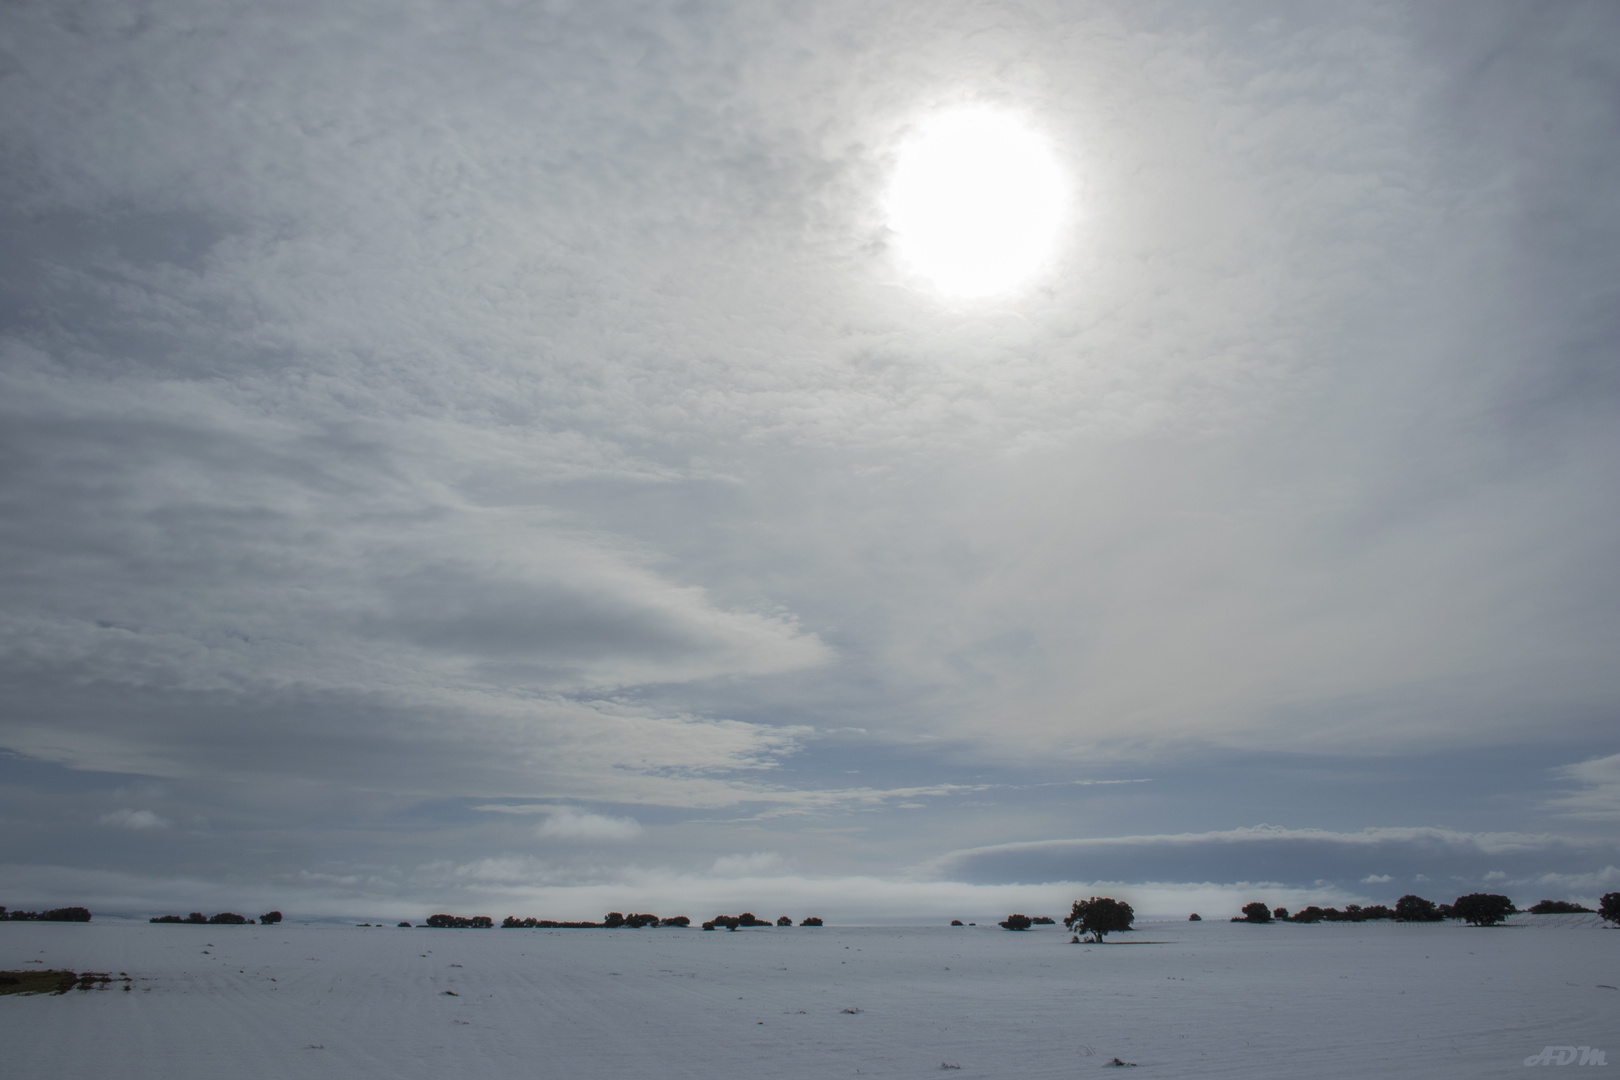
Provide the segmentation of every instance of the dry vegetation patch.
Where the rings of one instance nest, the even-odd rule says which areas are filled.
[[[66,970],[23,970],[19,971],[0,971],[0,995],[13,994],[25,995],[44,994],[64,994],[73,989],[88,990],[104,987],[115,979],[107,973],[92,972],[78,973]],[[131,982],[130,977],[125,976],[118,980],[127,984]]]

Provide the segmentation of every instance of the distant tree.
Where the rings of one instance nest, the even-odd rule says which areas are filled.
[[[1434,902],[1413,894],[1408,894],[1401,897],[1396,903],[1394,910],[1394,916],[1397,921],[1416,922],[1439,921],[1441,917]]]
[[[1050,917],[1044,916],[1032,917],[1032,925],[1055,925],[1055,920]]]
[[[1325,916],[1324,908],[1314,905],[1310,905],[1290,916],[1290,921],[1307,924],[1312,924],[1322,921]]]
[[[222,912],[215,915],[207,921],[211,924],[224,925],[246,925],[249,921],[247,918],[235,913],[229,912]]]
[[[279,924],[283,918],[282,912],[278,911],[272,911],[260,916],[259,921],[261,925],[274,925]]]
[[[1192,922],[1201,921],[1201,917],[1197,912],[1190,914],[1188,921]]]
[[[1542,900],[1528,909],[1529,914],[1570,914],[1593,913],[1593,910],[1575,903],[1564,901]]]
[[[206,924],[209,919],[200,912],[191,912],[185,922],[193,924]]]
[[[1451,906],[1454,917],[1460,918],[1475,926],[1492,926],[1500,923],[1517,910],[1508,897],[1496,894],[1482,894],[1476,893],[1457,898]]]
[[[691,921],[689,917],[682,915],[673,917],[665,918],[660,920],[660,925],[668,927],[686,927],[690,926]]]
[[[1283,921],[1289,919],[1289,912],[1287,908],[1280,906],[1272,910],[1272,915],[1275,920]]]
[[[708,921],[701,924],[701,929],[705,931],[712,931],[716,929],[716,924],[712,921]]]
[[[1598,912],[1604,921],[1620,924],[1620,892],[1612,892],[1603,895],[1600,899]]]
[[[793,921],[790,917],[783,915],[776,920],[776,925],[780,927],[790,927],[793,925]]]
[[[1008,919],[999,923],[1002,928],[1011,931],[1027,931],[1033,922],[1030,918],[1021,914],[1010,914]]]
[[[800,927],[819,927],[823,926],[823,919],[811,916],[801,921]]]
[[[1134,920],[1134,910],[1128,903],[1107,897],[1092,897],[1087,900],[1074,902],[1070,913],[1062,923],[1078,935],[1082,933],[1090,933],[1094,942],[1103,943],[1106,933],[1129,931]]]
[[[954,927],[959,927],[964,925],[961,920],[952,920],[950,925]]]
[[[407,921],[401,921],[396,925],[400,928],[410,928],[412,924]]]
[[[602,926],[606,928],[618,928],[623,926],[625,922],[625,918],[623,914],[618,912],[609,912],[602,922]]]
[[[1257,901],[1244,905],[1241,910],[1244,916],[1243,921],[1259,924],[1268,923],[1272,920],[1271,910],[1263,903]]]
[[[621,925],[628,928],[637,929],[644,927],[657,927],[660,921],[656,915],[650,914],[632,914],[625,916]]]
[[[426,922],[427,927],[440,928],[491,928],[495,925],[491,916],[478,916],[470,918],[459,917],[440,913],[429,917]]]
[[[154,917],[148,920],[151,923],[168,924],[178,924],[184,921],[178,915],[166,915],[168,916]]]

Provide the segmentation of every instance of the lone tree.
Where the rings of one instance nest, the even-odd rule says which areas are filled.
[[[1620,892],[1612,892],[1601,896],[1598,912],[1605,921],[1620,924]]]
[[[1441,917],[1434,902],[1413,894],[1408,894],[1401,897],[1396,903],[1394,911],[1396,921],[1413,922],[1440,921]]]
[[[1269,923],[1272,919],[1272,913],[1263,902],[1256,901],[1245,905],[1241,910],[1244,916],[1244,921],[1251,923]]]
[[[1460,918],[1475,926],[1494,926],[1518,911],[1509,897],[1496,894],[1482,894],[1476,893],[1460,897],[1451,905],[1452,917]]]
[[[1063,920],[1063,924],[1077,934],[1090,933],[1095,943],[1102,943],[1106,933],[1128,931],[1134,919],[1134,910],[1128,903],[1111,898],[1093,897],[1087,900],[1074,902],[1070,914]]]
[[[1002,928],[1011,931],[1027,931],[1032,923],[1030,917],[1020,914],[1010,914],[1008,919],[999,923]]]
[[[279,924],[283,918],[281,911],[272,911],[260,916],[259,921],[261,925],[272,925]]]

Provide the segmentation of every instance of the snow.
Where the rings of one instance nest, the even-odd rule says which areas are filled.
[[[0,968],[43,967],[129,973],[133,983],[58,997],[0,997],[0,1051],[7,1075],[117,1076],[121,1080],[216,1078],[655,1078],[1072,1077],[1123,1059],[1145,1077],[1478,1077],[1523,1075],[1524,1060],[1549,1045],[1593,1046],[1620,1066],[1620,989],[1620,934],[1587,919],[1555,920],[1484,930],[1453,924],[1234,925],[1223,921],[1148,923],[1103,945],[1072,945],[1060,927],[1013,934],[993,927],[776,928],[743,930],[443,930],[322,926],[173,926],[98,920],[89,924],[0,923]]]

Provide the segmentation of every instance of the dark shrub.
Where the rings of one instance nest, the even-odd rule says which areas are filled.
[[[272,911],[260,916],[259,921],[260,925],[274,925],[279,924],[283,918],[281,911]]]
[[[1033,925],[1055,925],[1055,920],[1050,917],[1040,916],[1031,919]]]
[[[1314,905],[1310,905],[1290,916],[1290,921],[1308,924],[1313,924],[1323,920],[1325,913],[1321,907]]]
[[[241,915],[229,912],[223,912],[217,914],[208,920],[210,924],[219,925],[244,925],[248,924],[249,920]]]
[[[756,926],[767,926],[772,925],[766,921],[759,920],[749,912],[743,912],[738,918],[739,925],[747,927]]]
[[[625,917],[621,925],[628,928],[637,929],[644,927],[655,927],[659,925],[659,920],[656,915],[648,914],[632,914]]]
[[[661,926],[672,927],[686,927],[690,926],[691,921],[689,917],[682,915],[663,919],[659,922]]]
[[[716,929],[716,924],[712,921],[701,923],[701,929],[705,931],[712,931]]]
[[[1593,913],[1593,910],[1571,902],[1564,901],[1542,900],[1528,909],[1529,913],[1538,914],[1570,914]]]
[[[1451,906],[1453,917],[1460,918],[1476,926],[1492,926],[1500,923],[1517,910],[1508,897],[1496,894],[1481,894],[1477,893],[1459,897]]]
[[[793,924],[793,920],[787,916],[781,916],[776,921],[776,925],[780,927],[791,927]]]
[[[1289,919],[1289,910],[1285,907],[1278,907],[1272,910],[1272,917],[1276,920],[1283,921]]]
[[[1190,915],[1188,921],[1196,922],[1197,921],[1202,921],[1200,915],[1195,912]]]
[[[186,922],[192,924],[208,924],[208,918],[199,912],[193,912],[188,915]]]
[[[950,925],[954,927],[959,927],[964,925],[961,920],[952,920]]]
[[[1020,914],[1011,914],[1006,920],[998,923],[1003,929],[1011,931],[1027,931],[1032,924],[1032,920],[1027,916]]]
[[[491,916],[480,916],[469,918],[459,917],[441,913],[430,916],[426,922],[427,927],[438,928],[491,928],[495,925]]]
[[[1127,903],[1110,898],[1093,897],[1088,900],[1074,902],[1069,916],[1065,918],[1064,925],[1076,933],[1091,933],[1095,943],[1102,943],[1107,932],[1123,932],[1129,930],[1134,919],[1134,909]]]
[[[610,912],[604,919],[602,925],[607,928],[617,928],[624,925],[625,919],[622,913],[616,912]]]
[[[1241,910],[1244,917],[1243,921],[1259,924],[1268,923],[1272,920],[1271,912],[1264,903],[1256,901],[1245,905]]]
[[[90,922],[92,917],[90,912],[85,908],[76,906],[50,910],[43,913],[40,918],[46,921],[69,922]]]
[[[808,917],[800,923],[800,926],[819,927],[823,926],[823,920],[818,917]]]
[[[155,917],[148,920],[152,923],[164,923],[179,924],[184,921],[177,915],[167,915],[169,916]]]
[[[1388,907],[1381,905],[1373,905],[1360,909],[1358,921],[1377,920],[1388,920],[1396,918],[1394,911]]]
[[[396,924],[400,928],[410,928],[411,924],[407,921],[403,921]]]
[[[1414,922],[1439,921],[1442,917],[1439,913],[1435,903],[1414,894],[1403,895],[1396,903],[1393,916],[1399,921]]]
[[[1620,892],[1612,892],[1603,895],[1600,899],[1598,912],[1605,921],[1620,924]]]

